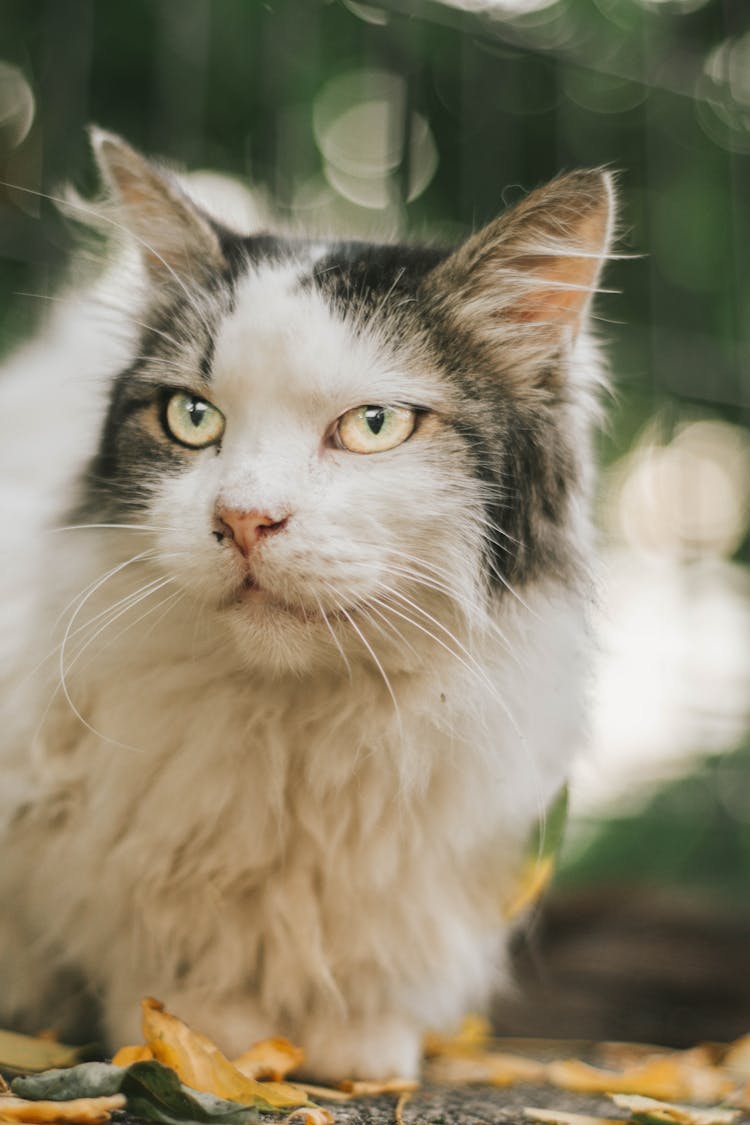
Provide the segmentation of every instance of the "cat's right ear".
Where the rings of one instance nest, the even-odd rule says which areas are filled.
[[[597,290],[602,268],[609,255],[614,219],[614,198],[612,174],[600,169],[567,174],[540,188],[470,238],[428,276],[422,289],[434,312],[448,325],[450,332],[479,344],[491,361],[496,358],[507,378],[517,377],[520,386],[534,389],[560,368],[555,359],[566,352],[586,323],[593,295]]]
[[[209,220],[181,189],[176,178],[144,157],[117,135],[92,126],[89,130],[90,140],[100,173],[109,193],[113,208],[110,220],[114,226],[129,234],[138,245],[148,276],[159,285],[182,284],[227,266],[219,239]]]

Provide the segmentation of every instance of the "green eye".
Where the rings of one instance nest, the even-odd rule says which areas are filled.
[[[416,413],[413,409],[397,406],[364,405],[353,409],[345,413],[338,421],[336,432],[340,445],[352,452],[364,454],[383,452],[400,445],[410,437],[414,430],[416,422]]]
[[[202,398],[185,392],[174,392],[167,401],[164,418],[168,432],[176,441],[193,448],[203,448],[218,442],[224,433],[225,419],[223,415],[218,409]]]

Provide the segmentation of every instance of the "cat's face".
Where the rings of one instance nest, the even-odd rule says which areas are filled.
[[[240,239],[216,230],[153,169],[119,142],[106,141],[101,161],[120,194],[128,224],[141,242],[152,295],[139,357],[117,382],[99,454],[90,472],[91,501],[117,522],[137,516],[154,528],[159,564],[205,613],[228,627],[246,663],[300,669],[318,661],[359,659],[407,668],[429,657],[431,648],[457,644],[456,630],[478,615],[496,591],[547,576],[570,578],[569,508],[578,473],[564,374],[606,238],[606,206],[586,235],[596,257],[593,273],[586,257],[571,259],[560,284],[554,271],[563,259],[544,257],[544,276],[554,276],[552,304],[535,280],[519,313],[519,288],[505,287],[515,312],[505,317],[502,300],[487,301],[495,237],[454,254],[351,243],[320,246],[261,237]]]

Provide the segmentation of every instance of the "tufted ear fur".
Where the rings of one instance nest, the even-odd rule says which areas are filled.
[[[551,355],[558,355],[571,345],[582,328],[608,252],[614,220],[614,197],[611,174],[595,170],[570,173],[535,191],[509,211],[470,238],[429,276],[424,288],[441,313],[460,334],[468,334],[485,349],[513,345],[522,350],[525,368],[535,360],[548,369]]]
[[[116,135],[92,126],[90,130],[91,143],[101,175],[110,192],[115,208],[114,219],[136,239],[148,274],[152,281],[160,285],[179,284],[198,279],[210,270],[223,269],[226,264],[217,233],[209,221],[181,189],[175,177],[151,163]]]

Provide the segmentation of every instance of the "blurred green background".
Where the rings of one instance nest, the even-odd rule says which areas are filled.
[[[738,0],[270,0],[0,0],[0,350],[9,351],[33,331],[75,238],[46,198],[70,179],[85,190],[96,186],[84,132],[90,120],[126,136],[135,145],[186,167],[228,173],[266,191],[276,212],[294,224],[363,234],[457,240],[537,184],[568,168],[606,165],[618,170],[622,208],[619,245],[596,316],[614,369],[614,392],[601,438],[602,595],[592,738],[574,786],[572,822],[557,892],[561,897],[593,888],[652,888],[750,926],[750,538],[750,238],[750,3]],[[665,939],[680,954],[679,919]],[[659,1035],[678,1039],[679,1014]]]

